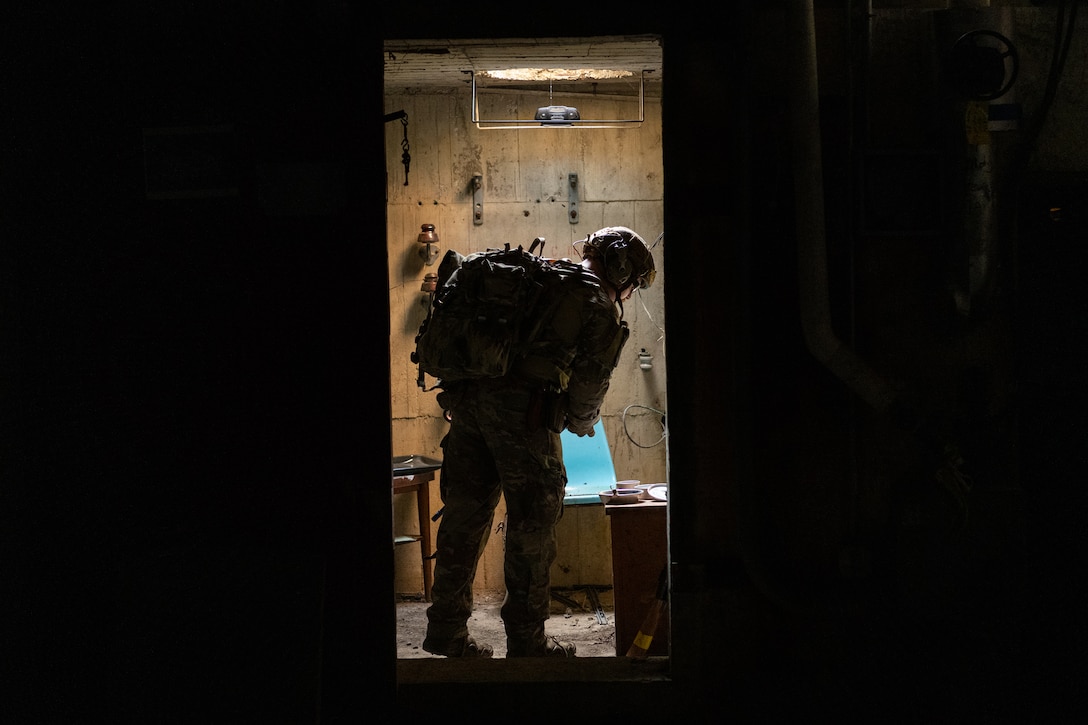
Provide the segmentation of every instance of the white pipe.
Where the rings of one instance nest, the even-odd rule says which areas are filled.
[[[797,63],[792,72],[794,86],[790,94],[793,142],[795,195],[798,248],[800,311],[805,343],[811,354],[876,411],[886,411],[896,396],[880,376],[835,334],[831,322],[829,298],[825,228],[815,20],[812,0],[793,0],[787,21],[790,26],[789,46],[795,50]]]

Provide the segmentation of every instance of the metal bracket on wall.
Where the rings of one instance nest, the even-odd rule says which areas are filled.
[[[578,224],[578,176],[575,172],[568,175],[569,185],[568,216],[570,224]]]
[[[482,174],[476,174],[472,177],[473,205],[473,221],[475,225],[481,225],[483,222],[483,197]]]

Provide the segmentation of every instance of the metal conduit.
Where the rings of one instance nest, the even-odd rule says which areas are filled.
[[[812,355],[866,403],[881,412],[888,412],[895,401],[895,395],[882,379],[849,347],[835,335],[831,322],[827,270],[816,47],[815,16],[812,0],[791,0],[786,7],[784,26],[787,46],[794,55],[788,89],[792,125],[800,314],[805,344]],[[814,604],[809,594],[802,592],[797,581],[768,560],[759,542],[760,517],[756,508],[755,475],[743,476],[739,493],[740,519],[740,542],[745,569],[758,589],[785,611],[800,615],[810,611]]]
[[[792,0],[787,19],[789,36],[788,44],[796,53],[790,97],[794,162],[800,313],[805,343],[811,354],[851,390],[878,412],[886,412],[896,396],[880,376],[835,334],[831,323],[826,252],[818,78],[813,0]]]

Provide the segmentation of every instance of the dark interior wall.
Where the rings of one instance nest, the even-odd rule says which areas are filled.
[[[1020,466],[1023,484],[1028,494],[1028,529],[1025,541],[1036,608],[1032,609],[1034,639],[1030,651],[1052,664],[1045,670],[1054,674],[1053,688],[1064,698],[1077,689],[1073,682],[1085,672],[1076,654],[1088,636],[1081,613],[1085,602],[1079,581],[1085,566],[1085,512],[1088,508],[1088,495],[1081,483],[1088,475],[1088,457],[1084,452],[1086,425],[1084,414],[1088,379],[1084,364],[1088,335],[1082,279],[1088,268],[1082,241],[1088,231],[1088,174],[1030,174],[1020,199],[1020,239],[1016,251],[1018,275],[1014,362],[1017,368]]]
[[[938,59],[925,12],[866,47],[865,17],[847,26],[847,3],[820,3],[819,41],[833,46],[820,54],[820,111],[829,293],[833,329],[895,390],[895,407],[873,411],[807,351],[801,334],[798,243],[797,212],[817,190],[797,175],[792,74],[798,66],[781,15],[754,12],[736,56],[710,60],[708,48],[690,44],[669,53],[689,73],[669,75],[665,127],[686,129],[681,138],[666,134],[666,201],[671,235],[695,241],[683,254],[693,284],[669,291],[669,361],[682,367],[670,384],[670,475],[699,481],[698,502],[673,501],[674,653],[678,675],[686,674],[689,655],[703,678],[712,672],[747,694],[789,689],[787,700],[757,697],[760,707],[834,706],[862,713],[900,701],[921,719],[980,715],[1012,719],[1027,711],[1057,713],[1077,702],[1066,665],[1084,630],[1070,615],[1070,577],[1081,562],[1082,537],[1068,523],[1085,511],[1079,481],[1084,459],[1067,442],[1084,431],[1068,417],[1080,399],[1079,327],[1074,323],[1081,258],[1065,246],[1075,231],[1077,185],[1045,170],[1014,178],[1023,195],[998,182],[1000,216],[995,236],[998,273],[967,314],[956,308],[955,294],[966,276],[968,250],[962,225],[970,203],[963,175],[971,153],[963,134],[963,106],[932,73]],[[735,93],[707,93],[702,80],[710,67],[745,77]],[[730,196],[715,197],[697,176],[718,169],[734,183]],[[1056,113],[1045,127],[1052,138],[1078,134],[1078,123]],[[695,97],[712,109],[717,98],[728,97],[730,114],[692,118]],[[1037,93],[1047,74],[1039,65],[1020,77],[1025,98]],[[709,237],[724,240],[712,265],[691,269]],[[1003,153],[1027,136],[994,135],[999,172]],[[1043,197],[1053,199],[1069,223],[1045,220]],[[1048,37],[1040,48],[1024,39],[1021,53],[1048,59]],[[784,46],[758,43],[771,35],[788,40]],[[1074,59],[1062,82],[1076,75]]]
[[[380,62],[377,33],[352,35],[363,23],[337,3],[158,4],[127,7],[20,8],[7,26],[17,36],[4,84],[8,116],[4,141],[3,328],[3,495],[5,620],[5,719],[24,722],[119,721],[306,722],[321,714],[358,713],[365,690],[340,684],[365,681],[392,690],[392,607],[377,606],[369,582],[392,581],[391,557],[373,556],[389,547],[387,505],[367,506],[368,484],[385,494],[389,454],[387,360],[367,354],[368,340],[388,336],[384,249],[383,172],[364,158],[381,159],[381,74],[359,72]],[[236,194],[157,199],[146,194],[143,129],[229,126],[210,151],[183,138],[160,180],[167,188],[234,186]]]

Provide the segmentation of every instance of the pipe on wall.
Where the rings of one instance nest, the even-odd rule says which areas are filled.
[[[878,412],[886,412],[895,400],[895,394],[883,379],[835,333],[831,320],[829,297],[822,172],[821,135],[814,7],[812,0],[793,0],[787,20],[789,36],[787,47],[793,48],[796,58],[792,73],[793,86],[790,90],[790,106],[792,125],[800,312],[804,341],[810,353],[853,392]]]

